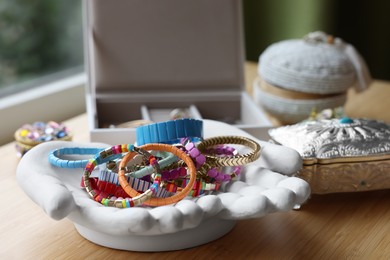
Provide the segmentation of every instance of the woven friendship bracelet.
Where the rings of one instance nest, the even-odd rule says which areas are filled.
[[[256,160],[260,157],[261,152],[261,148],[259,144],[253,140],[249,138],[240,136],[217,136],[219,137],[214,137],[206,139],[200,142],[197,147],[201,153],[205,154],[209,164],[217,166],[238,166],[247,164],[252,162]],[[222,144],[233,144],[242,145],[250,148],[253,150],[250,152],[242,155],[226,156],[222,157],[208,154],[208,149],[213,146],[219,145]]]
[[[166,205],[173,204],[181,200],[189,194],[195,182],[196,176],[196,168],[191,158],[183,151],[174,146],[166,144],[157,144],[148,144],[138,147],[145,152],[149,150],[158,151],[164,151],[169,152],[173,154],[183,160],[186,165],[188,169],[190,174],[190,178],[185,188],[180,191],[172,196],[165,198],[159,198],[153,197],[148,200],[143,204],[150,206],[161,206]],[[127,166],[128,161],[132,159],[134,155],[128,152],[123,158],[120,163],[118,175],[119,182],[122,187],[130,197],[135,197],[141,195],[138,191],[132,188],[127,181],[125,175],[124,166]]]
[[[59,158],[63,155],[93,155],[97,154],[103,150],[103,148],[88,148],[68,147],[64,147],[66,148],[62,148],[51,151],[48,156],[48,159],[51,164],[57,167],[64,168],[84,168],[89,161],[89,159],[81,160],[67,160]]]
[[[136,141],[138,146],[150,143],[162,143],[171,144],[180,143],[180,138],[188,138],[191,140],[196,142],[202,140],[203,136],[203,121],[194,119],[184,118],[186,119],[180,119],[157,123],[141,126],[136,128]]]
[[[152,197],[152,195],[156,194],[161,182],[161,178],[160,169],[156,158],[150,153],[131,144],[123,144],[121,145],[117,145],[106,149],[100,152],[91,159],[87,164],[84,171],[83,180],[85,188],[90,197],[96,201],[106,206],[112,206],[120,208],[127,208],[141,205]],[[142,155],[154,167],[155,171],[154,181],[148,190],[142,193],[138,193],[134,196],[128,193],[125,188],[121,185],[131,198],[125,198],[125,199],[113,197],[106,193],[93,188],[90,181],[90,175],[95,167],[103,162],[108,160],[118,154],[122,154],[123,153],[127,153],[125,156],[127,159],[126,163],[134,157],[138,153]],[[122,182],[120,177],[118,174],[119,181]],[[125,179],[124,172],[122,177]],[[129,185],[126,180],[127,185],[128,187]]]

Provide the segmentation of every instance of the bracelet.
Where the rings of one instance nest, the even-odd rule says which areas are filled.
[[[246,137],[236,136],[221,136],[217,137],[214,137],[206,139],[200,142],[197,147],[201,153],[205,154],[209,164],[217,166],[238,166],[247,164],[252,162],[256,160],[260,157],[261,149],[260,145],[256,142],[251,139]],[[212,146],[218,145],[220,144],[234,144],[243,145],[248,147],[253,150],[247,154],[222,157],[207,154],[208,148]]]
[[[196,176],[196,169],[194,164],[191,158],[183,151],[174,146],[166,144],[147,144],[139,148],[146,152],[146,150],[163,151],[169,152],[180,158],[186,164],[188,169],[190,173],[190,178],[186,187],[179,192],[170,197],[166,198],[159,198],[153,197],[143,204],[150,206],[159,206],[171,204],[175,203],[181,200],[189,194],[195,182]],[[120,164],[118,175],[119,182],[123,189],[132,197],[139,196],[139,192],[132,188],[126,180],[125,176],[124,167],[133,156],[130,152],[123,157]]]
[[[183,145],[174,145],[177,147],[186,152],[193,160],[197,169],[197,179],[203,179],[208,181],[208,183],[216,181],[216,182],[229,181],[239,175],[241,171],[241,166],[234,166],[234,171],[230,174],[226,174],[219,171],[218,167],[214,167],[206,163],[206,158],[188,138],[182,138],[181,143]],[[207,153],[212,154],[222,155],[229,156],[233,156],[238,154],[236,149],[230,146],[224,145],[218,145],[207,149]],[[179,171],[182,164],[181,162],[177,164],[172,164],[169,169],[165,169],[162,173],[162,177],[164,181],[171,181],[177,179],[179,175]],[[182,175],[179,177],[184,177]]]
[[[172,144],[179,143],[181,138],[189,138],[193,141],[198,141],[202,140],[203,136],[203,121],[194,119],[186,118],[181,119],[173,120],[164,122],[151,124],[142,126],[136,128],[136,139],[137,145],[143,145],[149,143],[161,143]]]
[[[206,161],[206,157],[201,153],[200,152],[195,145],[189,138],[182,138],[181,141],[181,143],[184,147],[187,153],[193,160],[196,166],[196,168],[200,168]]]
[[[220,172],[219,172],[217,168],[212,168],[208,170],[207,171],[207,175],[210,177],[216,179],[214,180],[218,182],[225,181],[229,181],[233,178],[234,178],[240,174],[242,169],[241,166],[234,166],[234,170],[231,174],[227,174]],[[239,155],[237,151],[234,147],[225,145],[217,145],[211,147],[207,149],[207,153],[209,154],[213,154],[229,156],[234,156]]]
[[[150,175],[152,174],[154,170],[152,166],[150,165],[148,165],[136,171],[131,172],[127,172],[128,167],[126,165],[124,168],[126,177],[130,176],[136,178],[141,178],[145,176]],[[164,168],[172,164],[173,163],[178,161],[178,158],[171,153],[168,153],[168,156],[167,156],[162,159],[158,161],[160,168]]]
[[[224,155],[233,156],[238,155],[238,152],[234,147],[225,145],[224,144],[222,145],[218,145],[207,148],[206,151],[207,154],[213,154]]]
[[[125,198],[130,196],[122,189],[119,183],[118,176],[116,173],[106,170],[101,170],[96,184],[98,189],[111,195],[117,197],[121,197]],[[137,178],[127,177],[127,181],[132,187],[140,192],[143,192],[150,188],[152,184],[151,182],[145,181]],[[156,194],[157,197],[167,197],[173,194],[164,189],[159,189]]]
[[[218,182],[214,183],[208,183],[202,180],[196,180],[188,196],[196,197],[203,194],[207,191],[218,191],[220,187],[221,183]],[[184,179],[178,183],[174,182],[170,182],[165,184],[165,189],[169,192],[174,193],[179,191],[188,184],[189,179]]]
[[[83,178],[85,188],[90,197],[96,201],[106,206],[112,206],[120,208],[127,208],[141,205],[152,197],[152,195],[156,194],[161,182],[161,178],[160,169],[156,158],[150,153],[131,144],[124,144],[111,147],[101,151],[90,160],[85,167]],[[121,198],[111,197],[106,193],[96,189],[91,186],[90,175],[96,166],[118,154],[122,154],[123,153],[127,153],[124,158],[127,158],[126,163],[138,153],[142,155],[154,167],[155,171],[154,181],[150,188],[141,194],[137,192],[136,196],[129,194],[131,198]],[[127,188],[131,188],[125,178],[123,170],[122,169],[123,174],[122,179],[118,174],[119,181],[126,192]],[[127,186],[121,184],[126,180]]]
[[[241,171],[241,167],[239,166],[233,166],[235,167],[232,173],[230,174],[226,174],[218,171],[218,170],[216,167],[212,168],[207,171],[207,176],[213,179],[217,182],[225,182],[229,181],[240,174]]]
[[[187,175],[187,170],[183,167],[179,166],[179,167],[173,169],[167,170],[163,170],[161,174],[162,176],[162,180],[165,181],[170,181],[175,180],[181,178],[185,178]]]
[[[60,156],[63,155],[94,155],[98,153],[103,150],[105,149],[101,148],[88,148],[68,147],[64,147],[66,148],[62,148],[54,150],[49,153],[48,158],[49,162],[53,165],[60,168],[84,168],[89,161],[89,159],[81,160],[69,160],[61,159]]]

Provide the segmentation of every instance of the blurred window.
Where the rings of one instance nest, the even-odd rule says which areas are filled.
[[[83,71],[83,52],[82,29],[82,0],[0,0],[0,98],[4,96],[48,83]]]

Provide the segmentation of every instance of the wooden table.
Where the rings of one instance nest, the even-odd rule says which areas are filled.
[[[53,220],[28,198],[17,184],[15,176],[18,160],[15,154],[14,143],[0,147],[0,160],[2,167],[0,174],[0,196],[3,201],[0,211],[0,259],[83,259],[87,257],[91,259],[156,259],[193,259],[201,257],[212,259],[297,259],[390,259],[390,190],[343,194],[321,195],[313,195],[300,210],[271,214],[261,218],[239,221],[233,230],[222,238],[202,246],[179,251],[154,253],[128,252],[101,247],[90,242],[79,235],[70,221],[66,219],[59,221]],[[369,91],[359,94],[350,92],[346,109],[351,116],[370,117],[390,122],[390,83],[376,80]],[[89,140],[86,114],[82,114],[65,122],[75,132],[74,141],[81,142]],[[247,63],[246,76],[248,84],[255,77],[256,63]]]

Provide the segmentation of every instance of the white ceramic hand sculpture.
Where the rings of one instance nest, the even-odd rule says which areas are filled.
[[[80,186],[83,169],[65,169],[52,166],[48,161],[48,155],[52,150],[64,147],[100,147],[105,148],[116,144],[62,142],[58,141],[44,143],[30,150],[21,160],[17,169],[17,181],[27,195],[51,217],[57,220],[67,217],[73,222],[78,232],[90,241],[105,246],[120,249],[136,251],[161,251],[182,249],[206,243],[218,238],[230,231],[237,220],[242,219],[260,217],[273,212],[290,210],[306,201],[310,194],[310,186],[304,181],[295,177],[291,177],[302,165],[301,157],[295,150],[259,140],[245,132],[233,126],[218,121],[204,120],[204,137],[231,135],[246,136],[259,142],[262,148],[261,158],[242,169],[241,180],[233,181],[223,186],[219,192],[197,198],[189,198],[172,205],[153,208],[145,207],[138,207],[122,209],[104,206],[92,200]]]

